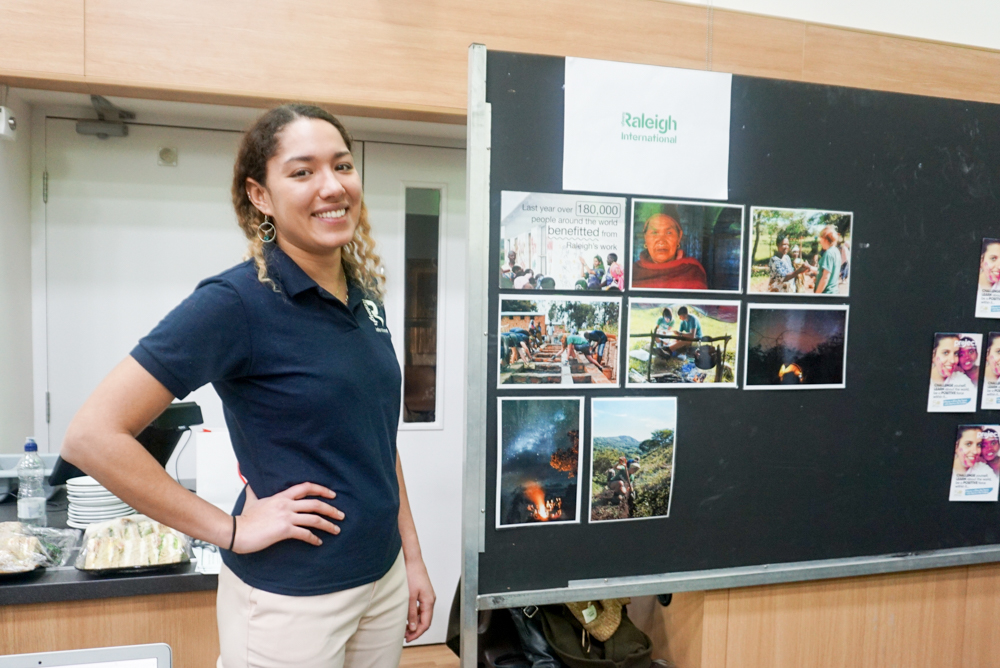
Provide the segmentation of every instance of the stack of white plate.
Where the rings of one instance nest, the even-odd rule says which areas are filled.
[[[136,511],[130,507],[92,478],[88,476],[69,479],[67,482],[68,512],[67,526],[84,530],[89,524],[134,514]]]

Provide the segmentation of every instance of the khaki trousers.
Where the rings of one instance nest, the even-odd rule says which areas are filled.
[[[329,594],[313,596],[288,596],[271,593],[250,587],[223,565],[219,578],[217,609],[221,654],[216,668],[393,668],[399,665],[406,626],[409,597],[404,559],[401,551],[390,571],[376,582]]]

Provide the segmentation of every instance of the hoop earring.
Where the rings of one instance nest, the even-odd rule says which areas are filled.
[[[265,214],[264,222],[259,225],[257,232],[258,238],[264,243],[270,243],[274,241],[276,237],[276,229]]]

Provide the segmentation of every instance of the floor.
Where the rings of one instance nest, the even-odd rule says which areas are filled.
[[[404,648],[402,658],[398,668],[459,668],[459,659],[444,644]]]

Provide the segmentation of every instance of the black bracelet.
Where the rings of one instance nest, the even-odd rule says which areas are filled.
[[[237,520],[235,515],[232,516],[233,522],[232,535],[230,544],[228,550],[232,552],[235,542],[237,526]]]

